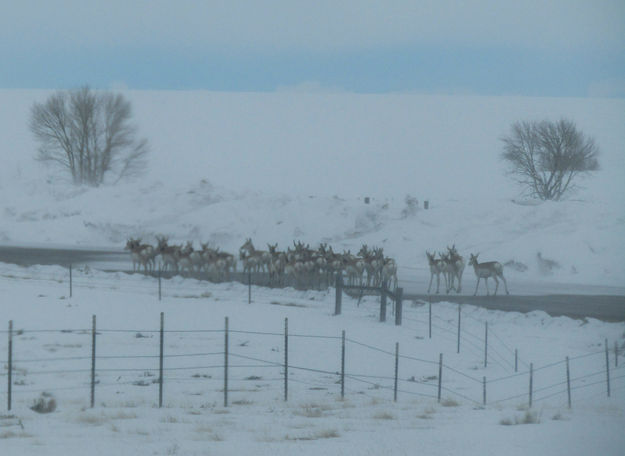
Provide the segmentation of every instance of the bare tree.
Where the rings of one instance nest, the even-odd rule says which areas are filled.
[[[527,189],[531,196],[546,200],[558,200],[575,188],[574,180],[576,176],[598,170],[599,166],[598,160],[599,150],[593,138],[587,137],[569,120],[562,119],[557,122],[546,121],[536,122],[517,122],[512,125],[510,134],[502,138],[504,145],[502,158],[508,162],[510,174],[523,186]]]
[[[75,184],[101,185],[106,178],[116,182],[126,177],[140,173],[145,169],[148,146],[147,140],[137,138],[137,129],[131,122],[132,116],[130,103],[120,94],[96,91],[85,87],[69,91],[59,91],[52,95],[44,103],[36,103],[31,107],[30,128],[39,144],[37,159],[55,164],[65,170],[69,171]]]

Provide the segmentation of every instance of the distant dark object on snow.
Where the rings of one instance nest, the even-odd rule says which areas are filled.
[[[515,260],[510,260],[503,264],[507,268],[512,269],[518,272],[524,272],[528,270],[528,266],[523,263],[519,262]]]
[[[549,259],[543,258],[541,252],[537,252],[537,260],[538,266],[540,273],[544,275],[548,275],[552,274],[554,270],[561,269],[561,267],[559,263],[553,260]]]
[[[50,393],[43,392],[39,398],[35,400],[33,404],[30,408],[34,411],[38,413],[50,413],[55,411],[57,406],[56,400],[54,398]]]

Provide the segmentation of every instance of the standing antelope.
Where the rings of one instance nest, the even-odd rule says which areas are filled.
[[[269,272],[270,268],[271,256],[268,251],[261,251],[255,249],[251,239],[249,237],[239,250],[239,257],[243,262],[244,268],[244,272]]]
[[[491,277],[495,280],[496,284],[494,295],[496,295],[499,283],[498,277],[502,279],[504,283],[506,294],[509,294],[506,280],[503,275],[503,267],[501,263],[495,261],[491,262],[478,263],[478,254],[475,255],[471,254],[470,257],[469,265],[473,266],[476,275],[478,279],[475,290],[474,297],[477,293],[480,279],[484,278],[488,296],[489,292],[487,280]]]
[[[127,242],[125,249],[131,251],[133,266],[133,272],[141,269],[142,265],[146,272],[150,271],[154,269],[154,258],[156,255],[156,250],[151,245],[145,244],[141,244],[141,239],[136,239],[130,238]]]
[[[456,293],[461,293],[461,285],[462,275],[465,267],[465,263],[463,257],[459,255],[454,244],[451,248],[447,247],[448,251],[448,255],[446,256],[448,265],[448,272],[449,276],[447,294],[451,289],[455,289]],[[457,280],[458,284],[456,288],[454,285],[455,280]]]
[[[179,271],[178,262],[178,252],[179,248],[175,246],[168,246],[168,238],[164,236],[156,236],[157,242],[158,242],[157,251],[161,256],[162,264],[162,270],[166,272],[169,268],[177,273]]]
[[[439,292],[440,282],[440,277],[441,273],[444,273],[445,267],[444,261],[441,259],[435,259],[435,254],[432,254],[426,251],[426,256],[427,256],[431,274],[431,277],[427,292],[429,295],[434,275],[437,279],[437,285],[436,294],[440,293]]]

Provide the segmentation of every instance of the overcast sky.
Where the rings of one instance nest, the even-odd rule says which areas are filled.
[[[625,96],[625,0],[485,0],[477,1],[383,0],[255,0],[192,1],[180,0],[90,0],[42,1],[23,0],[6,2],[0,14],[0,88],[69,88],[87,84],[96,88],[125,87],[136,89],[196,89],[238,91],[319,90],[384,93],[405,92],[557,96]]]

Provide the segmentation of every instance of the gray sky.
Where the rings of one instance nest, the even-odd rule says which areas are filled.
[[[419,91],[425,92],[573,96],[625,96],[625,0],[488,1],[374,1],[370,0],[298,1],[275,0],[241,1],[146,1],[92,0],[40,1],[20,0],[4,7],[0,19],[1,88],[60,88],[88,84],[99,88],[118,85],[134,88],[234,90],[271,90],[292,87],[368,92]]]

